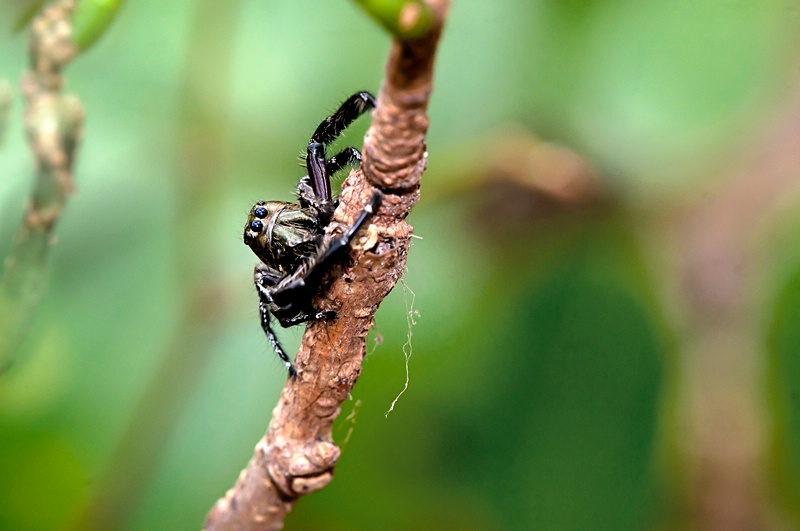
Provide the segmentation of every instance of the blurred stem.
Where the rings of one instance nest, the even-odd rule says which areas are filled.
[[[5,134],[8,123],[13,100],[13,95],[10,84],[7,80],[0,80],[0,147],[2,147],[5,138]]]
[[[4,271],[0,284],[0,371],[9,367],[26,336],[36,310],[46,291],[47,277],[47,257],[53,238],[54,228],[65,206],[67,196],[73,191],[72,170],[75,150],[82,132],[83,110],[78,100],[61,94],[62,79],[61,70],[78,52],[71,40],[69,20],[75,1],[66,0],[55,4],[32,21],[30,38],[31,70],[26,73],[22,82],[22,91],[25,98],[25,127],[30,148],[36,159],[36,174],[33,188],[21,227],[16,236],[11,255],[6,258]]]
[[[73,17],[74,37],[74,41],[83,52],[95,44],[103,35],[111,24],[120,8],[125,0],[80,0]]]
[[[225,290],[214,281],[220,278],[219,257],[213,253],[214,245],[196,245],[196,240],[185,236],[181,229],[190,225],[204,235],[215,233],[213,225],[224,190],[226,172],[223,167],[224,127],[227,114],[225,104],[229,101],[231,56],[236,39],[241,0],[222,4],[211,2],[197,2],[190,33],[188,53],[183,81],[178,142],[181,155],[176,182],[175,232],[174,253],[177,293],[181,301],[178,323],[155,372],[103,476],[96,485],[93,495],[74,529],[110,531],[124,528],[140,502],[188,397],[207,365],[224,308],[220,304]]]
[[[29,2],[27,7],[24,9],[14,25],[15,31],[21,31],[28,26],[31,21],[45,4],[47,0],[34,0]]]
[[[431,170],[439,179],[432,179],[426,187],[426,203],[445,201],[468,194],[482,196],[485,189],[494,189],[503,185],[510,185],[533,194],[547,203],[561,208],[582,207],[612,198],[613,191],[604,188],[595,169],[575,151],[551,142],[542,141],[525,128],[517,126],[500,126],[469,142],[463,142],[438,154],[436,168]]]
[[[712,194],[705,194],[703,200],[678,211],[671,223],[674,241],[679,242],[679,255],[683,257],[681,297],[687,308],[683,350],[682,415],[686,423],[681,442],[689,477],[689,528],[709,530],[752,530],[785,528],[776,522],[777,515],[769,504],[763,465],[765,433],[770,421],[762,398],[765,355],[761,338],[762,322],[758,319],[757,280],[761,277],[754,242],[777,203],[798,190],[797,172],[800,167],[800,152],[797,148],[800,101],[799,97],[794,109],[784,115],[780,124],[766,135],[751,160],[735,161],[735,169],[721,181],[725,184]]]
[[[402,40],[418,38],[423,36],[430,31],[433,19],[431,10],[427,4],[421,0],[353,0],[358,4],[376,21],[380,24],[395,37]]]

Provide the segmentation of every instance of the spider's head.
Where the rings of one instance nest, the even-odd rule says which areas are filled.
[[[266,202],[260,201],[253,206],[244,227],[243,240],[264,263],[278,271],[288,271],[293,269],[306,257],[315,254],[320,237],[317,231],[318,223],[316,219],[297,204],[274,201]]]
[[[250,247],[257,256],[262,257],[268,244],[269,238],[268,232],[271,219],[277,215],[277,210],[273,207],[275,203],[260,201],[253,206],[250,211],[247,221],[244,227],[244,232],[243,237],[244,243]]]

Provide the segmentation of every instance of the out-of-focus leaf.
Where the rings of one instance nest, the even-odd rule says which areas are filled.
[[[526,58],[527,85],[534,88],[525,98],[537,107],[531,114],[538,132],[548,137],[547,130],[570,139],[570,144],[614,171],[615,177],[646,193],[680,191],[689,183],[715,175],[706,165],[713,165],[723,150],[750,134],[768,114],[763,111],[770,103],[779,104],[783,73],[790,70],[791,39],[798,21],[798,12],[782,2],[721,2],[717,0],[678,0],[667,3],[626,1],[586,3],[586,9],[572,10],[562,2],[543,2],[538,19],[533,20],[534,50]]]
[[[498,449],[506,458],[501,475],[495,475],[496,487],[508,489],[504,528],[578,529],[597,528],[638,529],[649,513],[655,495],[653,465],[658,419],[663,351],[644,305],[629,288],[600,273],[595,263],[584,270],[579,256],[577,260],[560,268],[514,310],[511,325],[498,340],[515,351],[505,362],[509,387],[528,390],[517,395],[517,408],[495,400],[495,431],[506,431]]]
[[[35,15],[36,15],[45,3],[47,0],[36,0],[29,3],[21,12],[14,25],[14,31],[17,32],[21,31],[26,28]]]
[[[74,517],[84,494],[87,474],[73,448],[59,435],[41,429],[10,425],[2,423],[0,429],[0,482],[0,530],[41,530],[64,529],[64,523]]]
[[[372,18],[378,22],[388,31],[399,39],[411,39],[420,37],[426,33],[430,28],[432,17],[429,7],[422,0],[355,0]]]
[[[769,387],[774,418],[773,427],[773,443],[774,447],[772,472],[785,508],[796,516],[800,515],[800,434],[800,352],[800,269],[799,267],[785,285],[780,293],[774,313],[769,334]]]
[[[81,50],[87,50],[99,40],[107,30],[125,0],[81,0],[73,16],[73,39]]]

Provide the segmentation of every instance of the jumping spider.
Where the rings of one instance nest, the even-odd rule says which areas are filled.
[[[375,105],[375,98],[369,92],[359,92],[347,99],[336,112],[321,122],[311,137],[304,156],[308,174],[300,179],[296,192],[298,202],[259,201],[251,210],[244,228],[244,241],[260,260],[254,271],[254,282],[258,295],[262,328],[275,351],[286,366],[290,377],[296,377],[296,370],[277,338],[271,326],[271,314],[283,328],[313,320],[335,318],[335,312],[320,311],[312,306],[312,300],[319,290],[322,278],[334,261],[341,257],[355,235],[380,206],[383,196],[377,190],[355,221],[341,236],[325,239],[325,229],[331,222],[339,199],[332,196],[330,178],[345,166],[360,164],[361,153],[353,147],[347,147],[332,157],[326,158],[325,147],[332,142],[356,119]]]

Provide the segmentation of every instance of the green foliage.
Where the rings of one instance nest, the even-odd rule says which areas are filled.
[[[797,325],[800,321],[800,268],[795,264],[794,270],[781,288],[775,307],[769,332],[770,357],[769,362],[769,392],[775,416],[771,458],[773,475],[777,489],[787,508],[793,512],[796,518],[800,518],[800,436],[800,409],[798,409],[798,398],[800,394],[800,329]]]
[[[427,5],[421,0],[355,0],[371,17],[393,35],[402,40],[415,38],[423,36],[429,30],[433,16]]]
[[[94,45],[104,34],[116,16],[118,11],[125,0],[80,0],[73,16],[73,39],[80,49],[85,51]]]
[[[14,26],[14,30],[19,31],[25,29],[34,17],[45,4],[48,0],[32,0],[22,4],[21,8],[18,8],[19,12],[15,18],[16,22]]]
[[[76,515],[81,498],[85,495],[85,486],[83,465],[71,446],[58,434],[43,427],[30,430],[16,429],[3,422],[0,426],[0,467],[4,472],[0,477],[0,521],[0,528],[22,531],[49,529],[60,529]]]

